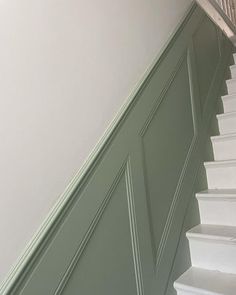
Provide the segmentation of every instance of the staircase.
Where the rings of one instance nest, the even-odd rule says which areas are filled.
[[[230,68],[232,79],[226,81],[228,91],[228,95],[222,97],[224,113],[217,115],[219,130],[220,135],[211,137],[215,161],[204,163],[208,182],[208,190],[196,194],[199,206],[201,224],[188,231],[186,235],[188,239],[190,248],[192,267],[185,272],[174,284],[176,290],[178,295],[197,294],[217,295],[221,294],[228,295],[236,295],[236,65],[233,65]],[[234,63],[236,64],[236,53],[234,54]]]

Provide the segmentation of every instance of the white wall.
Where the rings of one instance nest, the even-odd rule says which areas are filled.
[[[94,1],[80,0],[0,0],[0,7],[0,178],[0,235],[1,239],[0,264],[0,281],[4,277],[21,253],[53,205],[82,164],[124,101],[142,76],[145,70],[162,48],[190,5],[191,0],[121,0],[117,1],[105,0]]]

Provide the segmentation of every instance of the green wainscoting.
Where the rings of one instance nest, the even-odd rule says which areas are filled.
[[[165,294],[188,202],[191,197],[202,156],[202,152],[214,106],[218,97],[226,68],[233,48],[218,29],[195,4],[128,107],[99,152],[78,181],[45,222],[41,231],[32,242],[23,256],[1,288],[1,294],[44,295],[140,295]]]

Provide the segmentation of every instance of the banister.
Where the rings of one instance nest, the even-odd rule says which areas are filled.
[[[196,1],[216,24],[223,32],[233,43],[236,47],[236,13],[234,0],[198,0]]]

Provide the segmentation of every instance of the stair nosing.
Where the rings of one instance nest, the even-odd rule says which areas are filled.
[[[222,134],[214,136],[209,137],[212,139],[210,140],[215,142],[218,141],[222,141],[227,140],[232,138],[236,138],[236,132],[232,133],[224,134]]]
[[[232,159],[230,160],[226,160],[212,161],[204,162],[205,169],[206,168],[208,168],[220,166],[232,166],[236,165],[236,159]]]
[[[232,94],[228,94],[223,96],[221,96],[221,100],[224,100],[222,101],[227,100],[236,100],[236,93]]]
[[[236,70],[236,65],[234,64],[232,65],[230,65],[230,69],[233,68],[235,68]]]
[[[227,193],[226,190],[209,190],[199,192],[195,195],[198,200],[205,201],[228,201],[235,202],[236,200],[236,188],[234,193],[232,190]],[[215,192],[217,191],[217,193]]]
[[[217,293],[213,291],[209,291],[205,289],[191,286],[183,283],[180,283],[176,281],[175,283],[174,281],[174,288],[179,290],[182,291],[189,291],[194,295],[194,294],[199,295],[197,294],[201,295],[199,294],[206,295],[222,295],[224,294]]]
[[[216,242],[231,244],[236,245],[236,227],[231,226],[213,225],[203,224],[201,224],[194,227],[188,231],[186,232],[186,236],[188,239],[205,240],[209,241]],[[219,234],[215,235],[217,234],[194,232],[190,232],[194,229],[201,226],[209,226],[223,228],[221,229],[228,228],[235,228],[235,236],[231,235],[225,236]]]
[[[221,119],[219,120],[225,119],[229,117],[236,117],[236,111],[231,111],[233,112],[228,112],[220,114],[217,114],[216,116],[218,120]]]
[[[227,79],[226,82],[227,84],[236,83],[236,78],[230,78],[232,79]]]
[[[202,295],[200,294],[209,295],[221,295],[225,294],[225,290],[227,292],[226,288],[228,288],[228,283],[229,281],[227,280],[223,281],[223,283],[224,289],[218,290],[217,289],[213,290],[211,285],[205,285],[205,286],[201,284],[201,279],[204,275],[204,279],[208,275],[211,282],[214,282],[215,278],[216,280],[218,276],[224,275],[223,280],[226,278],[224,277],[230,278],[233,283],[236,276],[233,274],[225,273],[220,272],[216,270],[210,270],[192,266],[184,272],[174,283],[174,288],[180,290],[180,291],[189,292],[192,294]],[[193,282],[192,279],[194,277],[199,277],[200,274],[200,277],[197,281]],[[200,273],[203,271],[203,274]],[[199,283],[200,281],[200,285],[198,285]]]
[[[236,195],[234,196],[223,196],[220,195],[216,196],[196,196],[197,200],[201,201],[205,201],[216,202],[214,201],[223,202],[236,202]]]

